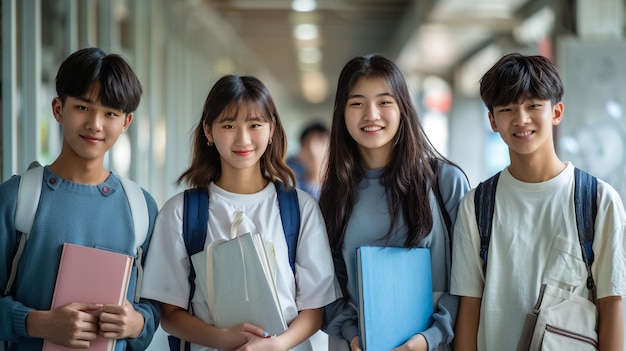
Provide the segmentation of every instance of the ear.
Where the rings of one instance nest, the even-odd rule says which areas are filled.
[[[493,132],[498,132],[497,127],[496,120],[495,122],[495,117],[494,117],[492,112],[488,112],[488,117],[491,128]]]
[[[133,119],[133,113],[128,113],[125,118],[124,122],[123,131],[126,131],[130,125]]]
[[[51,104],[53,115],[55,119],[58,123],[62,123],[63,122],[62,113],[62,107],[63,109],[62,103],[59,97],[54,97],[51,103]]]
[[[213,142],[210,126],[203,122],[203,128],[206,139],[207,137],[208,142]]]
[[[557,102],[553,107],[553,111],[552,124],[555,126],[560,124],[562,120],[564,108],[564,104],[561,102]]]
[[[271,123],[270,126],[269,142],[271,143],[273,140],[273,135],[275,131],[275,125],[276,125],[275,123]]]

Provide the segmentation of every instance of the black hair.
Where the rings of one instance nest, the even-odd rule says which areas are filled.
[[[480,96],[491,114],[495,106],[504,106],[516,102],[521,102],[528,98],[537,98],[543,100],[550,100],[553,105],[561,101],[564,91],[563,84],[556,67],[548,58],[539,55],[527,56],[517,53],[511,53],[500,58],[482,77],[480,81]]]
[[[56,78],[56,91],[59,98],[63,104],[67,97],[81,97],[96,82],[100,84],[98,100],[100,104],[120,110],[125,113],[130,113],[136,110],[139,104],[142,93],[141,83],[129,64],[120,56],[116,54],[107,54],[101,49],[92,47],[78,50],[65,59],[59,68]]]
[[[312,134],[317,134],[328,135],[329,131],[328,127],[324,124],[320,122],[315,122],[306,126],[302,131],[299,138],[301,145],[307,137]]]
[[[429,199],[429,191],[434,188],[439,160],[450,163],[433,147],[422,128],[404,76],[398,66],[389,59],[380,55],[367,55],[360,57],[356,57],[347,62],[340,74],[337,86],[331,130],[327,169],[324,176],[319,203],[326,225],[331,247],[334,253],[340,252],[347,225],[357,198],[358,185],[365,173],[365,167],[357,143],[351,136],[347,128],[344,115],[350,91],[361,79],[380,78],[388,85],[400,111],[400,122],[398,130],[392,141],[393,145],[381,181],[386,190],[391,224],[383,240],[391,236],[396,217],[402,216],[406,224],[407,233],[404,245],[408,247],[416,247],[419,243],[432,230],[433,220]]]

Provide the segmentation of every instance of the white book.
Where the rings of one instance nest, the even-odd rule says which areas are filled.
[[[207,301],[215,326],[227,328],[246,322],[259,326],[272,335],[276,335],[285,331],[287,327],[282,311],[275,286],[272,267],[273,259],[269,260],[261,234],[246,233],[229,240],[219,240],[211,243],[207,249],[191,257],[196,273],[198,286]],[[308,340],[292,349],[294,351],[313,351]]]

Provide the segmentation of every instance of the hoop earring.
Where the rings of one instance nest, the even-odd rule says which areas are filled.
[[[214,143],[210,141],[209,141],[208,140],[207,145],[210,147],[214,145]]]

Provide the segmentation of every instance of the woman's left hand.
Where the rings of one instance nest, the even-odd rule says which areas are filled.
[[[391,351],[428,351],[428,344],[425,338],[422,334],[417,334],[412,337],[406,342],[404,344],[397,348],[392,349]]]

